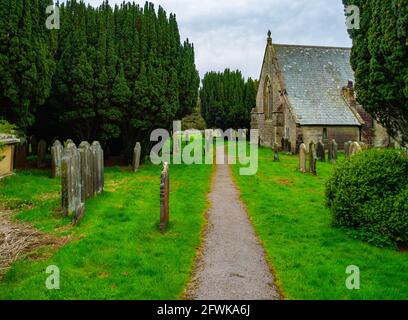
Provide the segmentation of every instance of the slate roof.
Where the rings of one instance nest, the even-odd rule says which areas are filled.
[[[342,95],[342,88],[347,85],[349,80],[354,81],[354,74],[350,64],[350,49],[346,48],[303,46],[273,44],[277,57],[279,66],[282,72],[285,83],[289,101],[298,120],[301,125],[362,125],[346,103]]]

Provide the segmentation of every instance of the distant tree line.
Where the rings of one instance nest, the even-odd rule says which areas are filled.
[[[202,82],[202,87],[200,91],[200,97],[202,108],[202,114],[208,127],[219,128],[225,130],[231,128],[235,129],[246,128],[250,128],[251,114],[251,110],[256,106],[257,82],[250,78],[246,81],[240,71],[232,71],[227,69],[223,72],[212,72],[206,73]]]
[[[1,0],[0,5],[0,116],[16,124],[27,134],[36,134],[51,141],[55,136],[64,139],[69,137],[79,140],[100,140],[104,146],[113,140],[120,145],[121,152],[129,156],[135,141],[147,141],[152,130],[157,127],[169,128],[172,121],[191,113],[197,104],[200,79],[195,66],[194,47],[188,40],[181,42],[175,14],[167,15],[162,6],[156,11],[152,3],[146,3],[144,7],[133,3],[123,3],[112,8],[106,0],[99,8],[88,6],[82,1],[67,1],[59,6],[61,26],[60,30],[48,30],[44,24],[47,18],[46,7],[53,3],[49,0]]]
[[[350,29],[349,33],[353,41],[353,46],[351,54],[351,63],[355,72],[357,97],[360,104],[387,129],[390,134],[408,145],[408,7],[407,0],[391,0],[387,1],[377,0],[343,0],[344,6],[355,5],[360,9],[360,29]]]

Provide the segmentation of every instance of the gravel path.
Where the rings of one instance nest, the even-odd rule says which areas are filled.
[[[257,239],[246,212],[239,198],[239,193],[232,179],[229,165],[217,165],[212,190],[209,196],[211,206],[208,215],[208,226],[200,258],[191,283],[187,296],[192,299],[201,300],[226,300],[235,299],[240,300],[279,299],[279,295],[274,285],[273,277],[266,262],[263,249]]]

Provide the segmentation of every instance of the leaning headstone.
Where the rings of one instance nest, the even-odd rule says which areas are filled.
[[[37,166],[38,168],[42,168],[46,167],[46,161],[45,159],[47,151],[47,144],[45,140],[40,140],[39,144],[38,142],[37,153]]]
[[[274,162],[276,162],[280,161],[279,154],[279,145],[276,143],[274,143],[274,149],[273,147],[274,155]]]
[[[335,140],[334,139],[330,141],[328,147],[329,147],[328,156],[330,162],[332,163],[336,163],[337,160],[338,146]]]
[[[325,161],[326,161],[325,151],[325,147],[322,141],[319,141],[316,146],[316,155],[317,159],[324,162]]]
[[[350,157],[358,153],[362,152],[362,149],[359,143],[357,142],[353,142],[350,147],[349,153],[349,157]]]
[[[306,173],[307,152],[306,146],[303,142],[299,147],[299,168],[300,172],[305,173]]]
[[[169,193],[170,195],[169,166],[167,162],[164,165],[163,170],[161,174],[160,193],[160,229],[162,232],[165,231],[167,225],[169,220]]]
[[[350,154],[350,147],[352,143],[352,141],[349,141],[345,142],[344,146],[344,150],[345,158],[348,159]]]
[[[91,146],[90,148],[91,152],[92,171],[93,183],[93,191],[94,195],[96,195],[102,193],[104,188],[104,165],[103,150],[101,147],[100,143],[96,141],[94,141]]]
[[[19,143],[15,146],[14,153],[15,151],[14,160],[14,168],[19,169],[25,169],[27,166],[27,140],[22,138],[20,138],[20,143]]]
[[[310,172],[314,175],[317,175],[317,166],[316,168],[317,163],[316,148],[316,144],[313,142],[312,141],[309,145],[309,168]]]
[[[94,193],[93,188],[93,175],[92,177],[93,168],[92,157],[89,143],[85,141],[82,141],[79,147],[80,159],[81,186],[81,198],[82,202],[92,197]]]
[[[74,215],[74,220],[78,220],[83,214],[83,210],[84,206],[81,200],[81,186],[80,179],[81,181],[80,170],[80,154],[74,143],[69,143],[63,151],[62,155],[61,166],[61,174],[62,196],[62,206],[64,215],[69,216]]]
[[[141,144],[138,142],[137,142],[134,148],[133,153],[133,163],[132,161],[133,172],[137,172],[139,168],[140,164],[141,150]],[[177,138],[176,140],[173,140],[173,144],[174,144],[177,139],[178,142]]]
[[[62,145],[59,140],[56,140],[51,148],[51,174],[52,178],[62,177],[61,176],[61,162],[63,149]]]

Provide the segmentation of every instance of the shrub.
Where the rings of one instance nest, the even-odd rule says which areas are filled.
[[[327,204],[333,214],[333,222],[335,226],[351,228],[362,238],[376,245],[381,245],[399,242],[408,243],[408,157],[398,150],[373,149],[356,155],[338,165],[335,169],[333,174],[327,183],[326,190]]]

